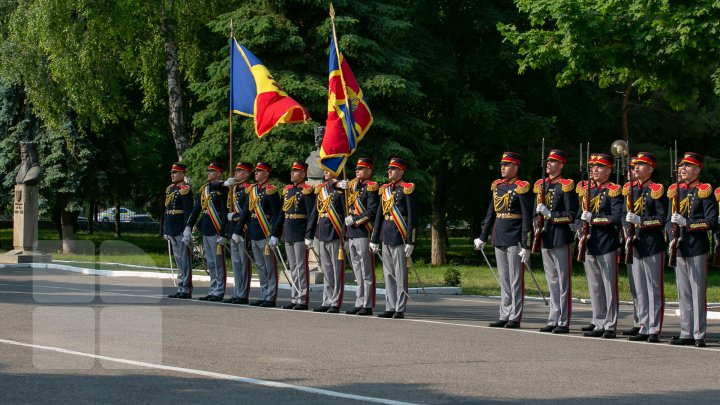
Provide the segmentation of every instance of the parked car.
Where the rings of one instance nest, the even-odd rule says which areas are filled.
[[[131,220],[131,222],[155,222],[153,218],[149,215],[145,214],[136,214]]]
[[[103,212],[98,213],[98,221],[103,222],[110,222],[115,220],[115,208],[111,208]],[[135,216],[135,212],[129,209],[124,207],[120,207],[120,222],[128,222],[132,220]]]

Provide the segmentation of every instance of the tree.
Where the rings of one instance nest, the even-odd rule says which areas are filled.
[[[553,65],[560,69],[555,79],[560,87],[578,80],[595,82],[602,88],[619,87],[622,94],[620,112],[623,136],[628,139],[628,117],[633,91],[646,96],[642,103],[650,104],[656,99],[666,100],[673,109],[679,110],[698,97],[698,86],[712,74],[716,90],[720,90],[720,73],[717,62],[720,43],[717,33],[720,28],[720,7],[714,1],[675,2],[665,1],[649,2],[638,0],[627,1],[573,0],[515,0],[518,9],[528,15],[529,24],[497,23],[502,35],[517,47],[521,58],[517,61],[521,74],[527,70]]]

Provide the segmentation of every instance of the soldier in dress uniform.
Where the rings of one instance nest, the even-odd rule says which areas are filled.
[[[407,168],[406,160],[394,157],[390,159],[388,170],[389,183],[382,185],[379,190],[380,204],[382,211],[377,213],[375,223],[372,234],[370,248],[373,253],[379,251],[382,242],[382,257],[386,294],[386,310],[377,317],[402,319],[406,310],[407,299],[408,271],[407,266],[414,249],[419,216],[418,202],[414,184],[402,181]]]
[[[697,347],[705,347],[705,336],[707,323],[706,295],[708,262],[710,247],[708,233],[714,229],[718,216],[718,209],[715,201],[711,198],[713,190],[710,184],[700,182],[698,178],[703,166],[703,155],[687,151],[679,164],[680,183],[671,185],[668,189],[668,198],[673,199],[675,193],[678,193],[679,207],[673,204],[669,221],[680,226],[680,243],[677,250],[676,276],[680,311],[680,336],[670,341],[670,344],[685,345],[693,344]],[[672,239],[672,231],[669,235]]]
[[[338,182],[334,173],[324,170],[324,182],[315,187],[316,201],[316,207],[311,218],[313,234],[319,241],[319,262],[323,275],[323,301],[321,306],[313,309],[314,312],[338,313],[342,304],[344,288],[344,254],[343,250],[344,230],[345,206],[342,189],[337,188]]]
[[[562,170],[567,160],[567,153],[559,149],[551,149],[547,159],[545,184],[541,179],[534,184],[534,191],[537,195],[535,212],[545,217],[541,240],[541,248],[543,264],[550,293],[550,311],[547,325],[539,330],[543,332],[568,333],[571,319],[571,244],[573,240],[573,233],[570,228],[578,208],[578,203],[573,180],[562,178]],[[546,197],[541,202],[541,195]]]
[[[248,195],[246,191],[250,186],[248,180],[253,170],[252,163],[241,161],[234,168],[233,177],[226,180],[224,185],[229,187],[229,191],[227,203],[228,213],[227,233],[231,238],[230,242],[231,260],[234,276],[234,288],[232,297],[223,300],[224,303],[243,304],[248,304],[251,278],[251,265],[246,245],[246,230],[239,226],[241,219],[247,215],[248,205]]]
[[[172,184],[166,188],[164,219],[164,237],[170,242],[177,267],[178,291],[167,298],[174,298],[187,299],[192,298],[192,277],[190,241],[184,241],[182,233],[193,208],[193,194],[189,185],[185,183],[186,164],[180,163],[174,163],[170,171]]]
[[[493,203],[488,209],[484,220],[480,237],[474,240],[475,250],[484,249],[488,236],[492,230],[492,243],[494,247],[501,290],[501,298],[499,320],[489,323],[490,327],[520,328],[524,299],[524,274],[525,266],[530,256],[528,237],[532,224],[533,197],[530,192],[530,182],[519,180],[518,173],[521,158],[520,154],[513,152],[504,152],[501,159],[500,168],[502,178],[494,181],[490,188],[493,194]]]
[[[590,170],[589,179],[579,184],[576,190],[581,205],[576,221],[576,227],[579,239],[581,237],[583,220],[588,224],[588,231],[584,266],[587,277],[593,316],[592,329],[585,331],[584,336],[591,337],[615,338],[619,305],[617,283],[618,285],[617,250],[619,246],[619,235],[616,227],[621,224],[622,208],[622,187],[608,180],[614,165],[612,157],[606,154],[596,153],[590,155],[589,166]],[[589,192],[588,206],[583,205]]]
[[[227,216],[227,188],[220,180],[225,169],[224,165],[218,162],[212,162],[207,169],[208,182],[201,187],[200,196],[196,200],[192,213],[188,219],[183,236],[185,240],[189,241],[191,237],[191,229],[198,222],[203,241],[204,254],[211,280],[209,294],[198,300],[217,301],[222,301],[225,292],[226,278],[226,271],[224,250],[227,240],[225,236]]]
[[[665,242],[663,232],[667,208],[667,199],[664,194],[663,184],[654,183],[651,178],[656,165],[656,157],[648,152],[639,152],[635,158],[634,175],[635,180],[624,185],[623,190],[625,201],[623,205],[624,223],[626,230],[629,223],[634,224],[635,234],[632,269],[637,298],[636,306],[638,313],[640,328],[637,334],[628,338],[632,341],[648,341],[652,343],[658,342],[662,327],[664,307],[664,287],[663,278]],[[633,193],[634,206],[629,207],[629,192]]]
[[[285,243],[285,248],[288,260],[288,264],[295,287],[292,287],[291,302],[282,306],[283,309],[308,310],[309,296],[308,282],[309,278],[308,257],[308,250],[312,244],[313,234],[313,228],[310,219],[315,208],[316,195],[313,187],[305,182],[308,166],[307,162],[295,161],[291,167],[290,176],[291,184],[286,185],[282,191],[282,210],[283,214],[282,227],[282,239]]]
[[[261,288],[259,299],[250,303],[251,306],[275,307],[277,296],[277,263],[272,250],[277,248],[279,241],[280,226],[282,221],[281,204],[277,188],[268,182],[269,177],[272,167],[269,163],[261,161],[255,165],[255,178],[256,182],[245,189],[248,196],[248,210],[244,218],[239,222],[238,226],[247,226],[247,237],[249,238]]]
[[[622,331],[621,334],[625,336],[634,336],[640,331],[640,326],[638,312],[638,302],[636,290],[636,286],[633,275],[632,268],[632,264],[626,264],[626,269],[631,296],[633,300],[633,327]],[[636,159],[636,157],[632,157],[629,162],[630,166],[630,171],[633,171]],[[621,227],[623,237],[620,244],[624,245],[626,236],[624,228]],[[632,178],[627,178],[628,183]]]
[[[357,284],[355,307],[347,310],[345,314],[371,315],[375,304],[375,269],[374,258],[369,248],[369,239],[375,219],[377,210],[379,185],[370,179],[373,167],[373,161],[369,158],[359,158],[356,164],[356,177],[348,183],[348,204],[350,211],[345,219],[346,231],[346,244],[345,248],[351,261]]]

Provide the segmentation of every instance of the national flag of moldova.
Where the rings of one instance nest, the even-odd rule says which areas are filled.
[[[336,45],[334,35],[331,39],[329,54],[329,76],[328,109],[325,132],[320,151],[320,166],[337,174],[342,170],[348,157],[353,154],[359,141],[363,138],[373,121],[372,115],[361,90],[348,64]]]
[[[235,38],[231,36],[230,45],[230,108],[233,113],[255,118],[255,131],[260,138],[277,125],[283,123],[289,123],[306,122],[309,117],[307,110],[283,91],[275,81],[269,71],[255,55],[242,45],[237,42]]]

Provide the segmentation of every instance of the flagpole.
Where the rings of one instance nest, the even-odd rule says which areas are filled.
[[[230,173],[232,173],[233,163],[233,149],[232,151],[233,143],[233,113],[232,108],[229,108],[229,162],[228,169]],[[232,18],[230,22],[231,35],[230,36],[231,41],[230,46],[230,55],[234,54],[233,53],[234,39],[234,35],[232,23]],[[230,89],[232,89],[232,59],[231,57],[230,70],[230,79],[231,77]],[[232,106],[232,101],[231,99],[229,105]]]
[[[348,97],[347,88],[345,85],[345,78],[342,73],[342,63],[340,60],[340,49],[337,42],[337,34],[335,31],[335,8],[333,7],[331,1],[330,6],[330,22],[332,23],[333,31],[333,44],[335,44],[335,55],[338,60],[338,70],[340,73],[340,83],[342,83],[343,89],[343,93],[345,93],[345,106],[348,114],[352,114],[352,111],[348,102]],[[348,198],[348,193],[347,188],[342,192],[345,197],[345,216],[350,215],[350,202]],[[343,180],[347,180],[347,176],[345,173],[345,164],[343,164]],[[355,131],[355,128],[350,128],[350,131]],[[347,158],[345,158],[345,163],[347,163]],[[344,118],[347,122],[347,117]],[[343,245],[346,243],[343,240]]]

